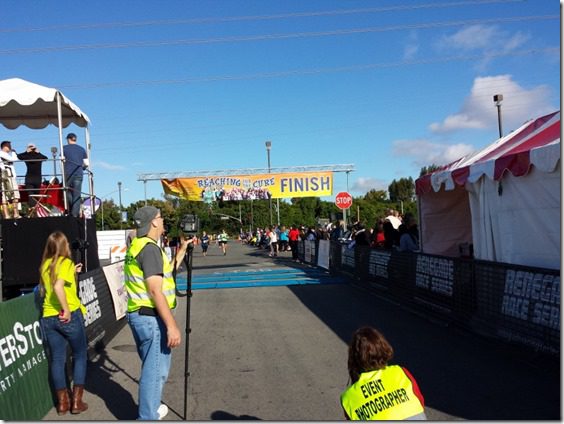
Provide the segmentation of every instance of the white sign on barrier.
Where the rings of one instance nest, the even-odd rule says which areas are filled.
[[[116,320],[118,320],[125,316],[127,309],[127,294],[125,286],[124,267],[124,262],[119,262],[103,267],[103,270],[109,287],[113,302],[116,316]]]
[[[321,268],[329,269],[329,259],[330,245],[330,241],[328,240],[320,240],[317,254],[318,256],[318,266],[323,267]]]

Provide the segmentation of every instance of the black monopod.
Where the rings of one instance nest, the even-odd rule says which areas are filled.
[[[189,338],[191,330],[190,325],[191,300],[192,296],[192,262],[194,245],[192,239],[187,246],[187,250],[184,256],[183,261],[186,267],[186,273],[187,285],[186,292],[182,292],[176,288],[176,297],[187,297],[185,321],[185,332],[186,336],[185,347],[184,388],[184,410],[183,419],[187,420],[188,389],[189,369]],[[199,223],[199,218],[195,215],[185,215],[180,223],[181,231],[187,235],[194,237],[198,231]],[[176,284],[176,255],[173,267],[173,277]]]

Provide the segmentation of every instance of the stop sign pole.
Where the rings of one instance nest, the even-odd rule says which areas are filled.
[[[347,192],[341,192],[336,195],[335,202],[336,206],[343,211],[343,218],[345,222],[345,230],[346,232],[347,216],[347,210],[351,207],[352,203],[352,196]]]

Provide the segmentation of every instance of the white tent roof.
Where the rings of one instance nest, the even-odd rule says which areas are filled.
[[[505,172],[509,171],[513,176],[523,176],[528,174],[532,165],[538,169],[547,172],[553,172],[560,159],[560,135],[561,131],[560,118],[560,110],[528,122],[515,131],[499,139],[494,143],[479,151],[458,160],[434,172],[421,177],[416,182],[416,192],[419,196],[432,190],[439,192],[444,184],[445,190],[453,190],[455,185],[464,186],[466,182],[472,183],[478,181],[483,175],[492,180],[500,180]]]
[[[7,129],[15,129],[21,125],[34,129],[44,128],[50,124],[58,126],[58,113],[57,96],[60,96],[61,108],[62,127],[68,127],[71,123],[81,127],[87,127],[90,121],[85,113],[57,89],[46,87],[17,78],[0,80],[0,121]]]

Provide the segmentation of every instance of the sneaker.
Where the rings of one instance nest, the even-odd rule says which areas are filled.
[[[169,410],[169,409],[166,404],[161,404],[158,409],[157,411],[158,413],[158,420],[162,420],[168,414]]]

